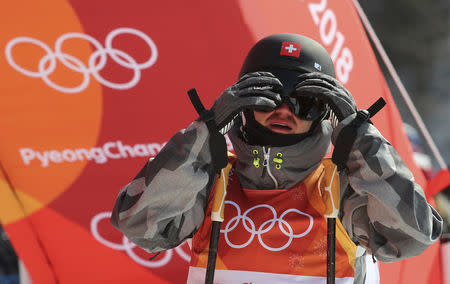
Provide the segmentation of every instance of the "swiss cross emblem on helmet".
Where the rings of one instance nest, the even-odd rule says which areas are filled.
[[[281,48],[280,55],[285,55],[295,57],[299,57],[300,53],[301,46],[299,43],[284,41],[282,44]]]

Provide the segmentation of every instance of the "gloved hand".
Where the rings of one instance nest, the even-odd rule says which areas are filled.
[[[277,93],[282,87],[281,82],[272,74],[268,72],[253,72],[245,75],[236,83],[225,90],[215,102],[212,109],[214,111],[216,124],[219,130],[229,123],[235,116],[245,108],[248,109],[273,109],[281,104],[281,97],[279,93]]]
[[[295,88],[295,96],[301,101],[301,96],[317,97],[329,106],[339,121],[341,121],[350,115],[356,112],[357,110],[356,104],[351,94],[339,81],[328,75],[322,73],[314,72],[300,75],[298,78],[299,82]]]

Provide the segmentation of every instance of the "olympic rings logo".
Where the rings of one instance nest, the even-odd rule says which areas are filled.
[[[276,210],[272,206],[264,204],[257,205],[245,211],[243,215],[241,215],[241,210],[238,204],[232,201],[226,201],[225,204],[229,204],[235,207],[238,215],[229,220],[224,229],[220,231],[224,236],[227,244],[233,248],[239,249],[247,247],[253,240],[257,234],[259,243],[266,249],[270,251],[280,251],[286,249],[291,243],[294,238],[301,238],[307,235],[311,231],[314,222],[312,216],[297,209],[292,208],[285,211],[278,218]],[[262,235],[270,231],[277,222],[278,226],[282,233],[290,239],[281,247],[275,248],[269,246],[262,240]],[[309,219],[309,226],[305,231],[298,234],[294,234],[294,231],[287,221],[283,219],[287,214],[293,212],[300,215],[305,216]],[[232,231],[237,227],[241,220],[245,230],[251,234],[250,238],[244,244],[234,244],[229,239],[228,233]],[[257,230],[254,222],[248,216],[248,214],[258,208],[267,208],[272,212],[273,218],[262,223]],[[286,232],[285,226],[288,230]]]
[[[144,33],[136,29],[123,27],[115,29],[108,34],[105,40],[105,48],[94,38],[86,34],[80,33],[66,33],[59,37],[55,42],[54,51],[42,41],[31,37],[18,37],[11,40],[7,43],[5,50],[6,58],[9,64],[16,70],[21,73],[30,77],[40,78],[50,87],[64,93],[77,93],[86,89],[90,82],[90,75],[92,75],[97,81],[106,86],[113,89],[123,90],[132,88],[140,81],[141,75],[141,70],[151,67],[157,61],[158,51],[156,46],[151,38]],[[119,34],[131,34],[140,38],[147,44],[150,49],[151,55],[145,62],[139,63],[129,54],[113,47],[113,41]],[[32,44],[43,49],[46,54],[39,60],[38,71],[31,71],[17,64],[12,55],[13,48],[19,44]],[[57,60],[70,70],[83,74],[83,81],[77,87],[66,87],[58,85],[51,80],[49,76],[56,68]],[[98,72],[105,67],[109,55],[115,62],[123,67],[134,70],[132,79],[124,83],[117,83],[109,81],[101,76]],[[76,38],[86,40],[97,49],[90,55],[87,66],[79,59],[74,56],[62,51],[62,47],[63,43],[70,39]]]
[[[101,220],[105,219],[109,219],[111,216],[111,212],[102,212],[93,217],[91,221],[90,228],[93,235],[95,239],[104,245],[112,249],[121,251],[125,251],[130,258],[137,263],[145,267],[152,268],[157,268],[162,267],[168,264],[171,260],[175,251],[182,259],[189,263],[190,261],[190,255],[183,250],[181,245],[173,249],[168,250],[163,253],[159,257],[152,261],[142,258],[136,254],[133,250],[137,246],[126,238],[124,235],[122,239],[122,243],[115,243],[108,240],[101,236],[98,230],[98,225]]]

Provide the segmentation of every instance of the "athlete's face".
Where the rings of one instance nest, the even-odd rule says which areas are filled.
[[[280,107],[269,112],[254,111],[254,116],[256,121],[257,121],[262,125],[274,132],[284,134],[297,134],[306,133],[311,128],[312,121],[301,120],[291,112],[287,104],[283,103]]]

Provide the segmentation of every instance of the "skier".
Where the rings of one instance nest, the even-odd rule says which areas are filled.
[[[442,228],[442,218],[427,202],[420,186],[415,183],[411,173],[391,145],[370,122],[368,111],[359,111],[352,96],[335,77],[334,66],[328,53],[320,44],[309,38],[295,34],[275,34],[262,39],[248,53],[239,75],[239,80],[218,97],[207,116],[201,117],[184,129],[175,134],[155,158],[150,160],[132,181],[119,192],[110,222],[133,242],[150,252],[158,252],[176,247],[188,239],[192,239],[192,251],[188,283],[203,283],[210,241],[212,201],[218,170],[214,153],[227,151],[210,142],[210,137],[227,132],[236,153],[227,157],[233,168],[230,172],[225,205],[225,219],[221,227],[214,282],[222,283],[323,283],[326,273],[326,217],[330,211],[339,207],[336,233],[335,262],[335,275],[337,283],[364,283],[366,275],[365,254],[370,254],[380,261],[390,262],[417,255],[439,238]],[[329,159],[324,158],[330,150],[331,142],[335,146],[338,167]],[[340,192],[335,204],[331,192],[336,189]]]

